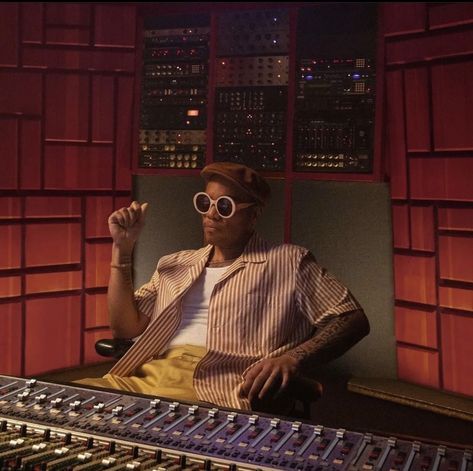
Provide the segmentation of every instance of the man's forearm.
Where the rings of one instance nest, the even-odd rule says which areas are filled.
[[[122,252],[115,245],[112,249],[112,255],[111,270],[107,297],[111,328],[114,337],[119,338],[131,338],[141,334],[146,326],[147,318],[139,313],[135,305],[132,275],[132,262],[131,251]]]
[[[365,336],[369,333],[370,328],[367,318],[362,310],[356,310],[338,316],[332,319],[323,327],[317,330],[313,337],[289,351],[286,354],[298,360],[302,371],[309,371],[316,367],[340,356]]]

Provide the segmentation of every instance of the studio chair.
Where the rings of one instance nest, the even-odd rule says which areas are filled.
[[[98,340],[95,344],[95,349],[98,354],[105,357],[109,357],[117,359],[117,360],[123,356],[129,348],[133,345],[133,341],[129,339],[117,339],[114,338],[110,339],[102,339]]]
[[[295,406],[287,415],[297,418],[306,419],[311,419],[311,405],[321,397],[323,391],[322,386],[318,381],[306,376],[299,376],[289,385],[285,395],[295,400]],[[97,341],[95,345],[96,352],[102,356],[117,359],[121,358],[133,344],[133,341],[129,339],[102,339]],[[253,404],[258,411],[271,413],[276,411],[268,409],[265,403]]]

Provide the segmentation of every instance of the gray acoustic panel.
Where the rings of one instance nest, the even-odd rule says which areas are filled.
[[[145,176],[135,176],[133,180],[133,190],[134,198],[140,202],[149,202],[146,223],[134,253],[135,287],[140,286],[149,280],[153,273],[160,257],[183,249],[195,249],[201,247],[203,243],[201,227],[201,217],[194,209],[192,200],[195,193],[203,190],[203,180],[197,176],[174,176],[149,175]]]
[[[274,243],[282,243],[284,239],[284,190],[285,184],[284,180],[268,179],[267,180],[271,188],[271,196],[270,200],[263,210],[262,214],[256,226],[256,229],[261,236],[267,240]]]
[[[339,359],[329,365],[330,370],[335,368],[341,372],[362,376],[395,378],[396,374],[396,360],[393,318],[392,231],[391,227],[389,191],[386,184],[366,183],[304,181],[295,181],[293,190],[292,242],[310,249],[321,265],[325,267],[349,288],[363,307],[370,321],[372,333]]]
[[[134,253],[135,287],[140,286],[149,280],[160,257],[180,250],[200,248],[203,244],[203,239],[201,227],[201,217],[194,209],[192,200],[195,193],[204,190],[204,182],[199,176],[170,176],[155,175],[151,176],[135,176],[133,182],[133,198],[142,203],[149,202],[146,223]],[[257,224],[257,231],[268,240],[274,242],[282,242],[284,235],[284,180],[268,179],[272,192],[271,200],[265,208]]]

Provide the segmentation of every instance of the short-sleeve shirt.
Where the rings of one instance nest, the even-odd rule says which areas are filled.
[[[216,285],[210,299],[208,317],[206,354],[197,366],[194,375],[194,387],[200,400],[232,408],[249,409],[249,400],[239,397],[244,372],[261,359],[279,356],[313,336],[315,331],[334,317],[361,308],[349,290],[318,264],[312,254],[305,248],[291,244],[271,245],[254,233],[241,256],[232,263]],[[150,281],[135,292],[135,300],[139,311],[151,318],[148,327],[135,344],[109,372],[124,376],[131,374],[135,368],[164,351],[179,327],[180,319],[180,303],[183,296],[204,269],[213,247],[209,245],[201,249],[179,252],[161,258]]]

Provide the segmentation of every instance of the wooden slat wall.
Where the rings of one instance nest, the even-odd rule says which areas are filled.
[[[391,187],[395,268],[395,328],[398,345],[398,376],[403,380],[473,396],[473,371],[471,339],[473,334],[473,88],[473,6],[469,3],[389,3],[382,5],[381,23],[385,34],[386,102],[387,109],[384,147]]]
[[[136,7],[131,5],[64,3],[2,3],[0,8],[0,157],[2,164],[0,175],[0,330],[0,373],[16,375],[31,375],[102,360],[94,352],[94,339],[109,335],[105,296],[108,279],[111,241],[105,221],[112,210],[129,203],[131,187],[132,124],[134,97],[136,40],[135,25]]]

